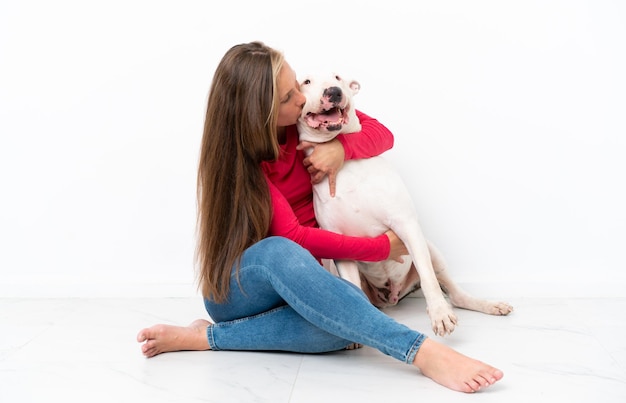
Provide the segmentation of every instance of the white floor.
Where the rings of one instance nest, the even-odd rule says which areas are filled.
[[[510,299],[516,312],[505,318],[457,310],[461,325],[444,342],[465,353],[495,365],[505,372],[504,380],[491,388],[474,395],[465,395],[447,390],[422,376],[412,367],[396,361],[370,348],[320,355],[256,352],[188,352],[170,353],[147,359],[141,355],[135,336],[140,328],[157,323],[186,324],[199,317],[207,317],[199,298],[156,298],[48,299],[0,298],[0,403],[40,402],[224,402],[372,402],[395,401],[450,402],[466,401],[479,402],[585,402],[626,403],[626,298],[547,298],[530,296]],[[398,306],[385,312],[401,321],[430,335],[423,298],[407,298]]]

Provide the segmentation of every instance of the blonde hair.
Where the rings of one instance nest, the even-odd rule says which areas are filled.
[[[284,63],[284,57],[282,53],[267,46],[261,42],[256,41],[234,46],[224,55],[215,72],[209,94],[197,178],[197,200],[198,206],[196,259],[198,266],[198,286],[204,297],[219,302],[224,301],[229,291],[232,266],[237,265],[237,275],[240,257],[247,248],[267,236],[272,212],[269,190],[260,162],[277,160],[279,153],[277,126],[279,99],[277,88],[277,76]]]

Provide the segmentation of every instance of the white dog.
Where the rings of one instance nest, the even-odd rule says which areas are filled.
[[[442,255],[426,240],[421,230],[414,204],[400,176],[382,157],[346,161],[337,177],[336,196],[331,198],[327,179],[314,186],[314,204],[316,217],[320,226],[327,230],[352,236],[376,237],[390,229],[404,242],[411,256],[405,256],[403,264],[393,260],[379,262],[335,261],[338,274],[363,289],[375,306],[382,307],[397,304],[403,297],[421,287],[426,301],[433,331],[440,336],[451,333],[455,328],[457,320],[451,305],[495,315],[506,315],[513,311],[508,303],[486,301],[469,295],[449,278]],[[354,109],[352,97],[361,89],[358,81],[348,81],[335,74],[307,75],[300,80],[300,89],[307,99],[298,123],[300,139],[316,143],[329,141],[340,133],[360,132],[361,126]],[[444,291],[448,296],[450,303],[444,297]]]

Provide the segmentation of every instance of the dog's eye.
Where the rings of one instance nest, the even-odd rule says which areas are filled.
[[[311,83],[312,82],[308,79],[306,79],[303,81],[303,85],[307,85]]]
[[[342,80],[340,76],[338,75],[336,75],[335,78],[337,81],[341,81]]]

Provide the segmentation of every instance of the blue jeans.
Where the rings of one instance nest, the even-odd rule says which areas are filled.
[[[399,323],[371,304],[363,292],[352,284],[327,272],[310,253],[299,245],[285,238],[269,237],[248,248],[242,256],[238,281],[234,269],[231,276],[230,290],[227,301],[220,304],[205,298],[204,302],[207,312],[216,323],[208,327],[207,334],[211,350],[275,350],[305,353],[318,353],[340,350],[355,342],[376,348],[385,354],[407,363],[412,363],[418,350],[426,336]]]

